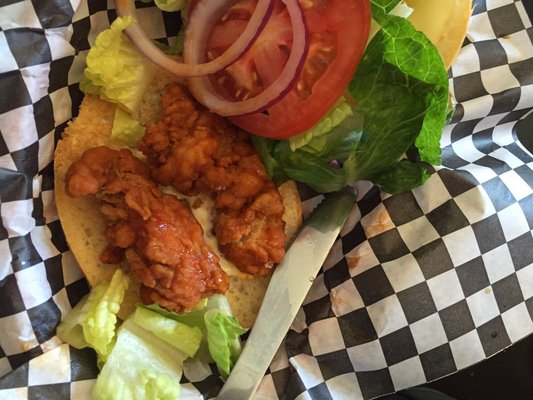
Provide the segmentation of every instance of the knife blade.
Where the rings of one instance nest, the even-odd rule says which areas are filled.
[[[265,295],[254,325],[238,360],[218,396],[216,400],[249,400],[257,389],[261,380],[301,306],[319,270],[331,249],[355,202],[356,197],[353,192],[346,190],[329,195],[313,212],[288,250],[283,260],[275,269]]]

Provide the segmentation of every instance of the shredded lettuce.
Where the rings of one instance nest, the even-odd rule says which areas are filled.
[[[128,113],[117,107],[115,113],[111,135],[112,138],[119,141],[129,147],[135,147],[136,143],[145,133],[145,127],[143,126]]]
[[[133,22],[131,15],[123,18],[117,18],[108,29],[101,32],[97,37],[87,56],[86,62],[87,64],[80,82],[80,88],[84,93],[95,94],[110,102],[117,103],[127,111],[132,113],[138,110],[145,91],[152,79],[156,67],[140,53],[136,49],[123,33],[123,30]]]
[[[175,400],[179,398],[183,363],[186,358],[186,354],[141,327],[128,318],[119,329],[115,346],[97,378],[92,394],[94,400],[143,400],[148,399]]]
[[[100,359],[105,361],[113,348],[117,321],[117,315],[130,279],[118,268],[113,275],[110,282],[103,282],[92,289],[90,293],[81,300],[65,317],[56,330],[59,338],[77,348],[91,347],[96,351]]]
[[[348,89],[349,94],[355,99],[357,106],[355,115],[344,120],[328,134],[316,137],[295,151],[291,150],[287,140],[277,141],[269,139],[254,137],[253,141],[266,166],[268,172],[278,184],[290,178],[303,182],[319,192],[337,191],[360,180],[372,180],[385,191],[393,194],[409,190],[424,183],[427,179],[427,173],[424,163],[439,165],[441,160],[440,138],[444,127],[449,117],[449,102],[448,75],[437,49],[423,33],[417,31],[409,21],[388,13],[400,2],[391,0],[372,0],[372,11],[381,28],[369,44]]]
[[[189,7],[190,0],[153,0],[156,6],[163,11],[169,12],[173,12],[185,10]],[[152,0],[140,0],[141,2],[146,3],[151,3]]]

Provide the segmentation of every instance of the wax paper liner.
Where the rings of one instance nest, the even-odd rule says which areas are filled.
[[[524,6],[519,0],[474,1],[474,10],[465,44],[450,72],[450,87],[458,102],[456,115],[442,136],[443,166],[436,168],[425,186],[391,198],[364,181],[358,184],[359,200],[312,287],[299,314],[260,387],[257,398],[314,399],[367,399],[439,378],[483,360],[533,332],[533,157],[518,141],[513,127],[533,109],[533,30]],[[64,240],[54,205],[53,148],[70,118],[75,115],[82,97],[77,86],[90,43],[115,17],[112,2],[67,0],[32,1],[1,0],[0,9],[0,333],[0,398],[88,399],[97,372],[92,351],[71,349],[55,338],[55,325],[89,288]],[[222,384],[213,369],[191,364],[186,368],[184,398],[214,397]],[[150,5],[138,4],[140,19],[152,21],[150,36],[167,42],[176,35],[176,14],[162,14]],[[307,211],[318,201],[313,194],[302,191]]]

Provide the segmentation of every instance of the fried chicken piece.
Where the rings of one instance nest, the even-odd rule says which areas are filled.
[[[166,86],[162,99],[163,110],[159,122],[149,126],[136,147],[146,155],[149,164],[153,169],[152,176],[161,185],[173,185],[178,191],[190,195],[206,193],[214,197],[215,207],[214,226],[220,249],[241,271],[256,275],[268,275],[274,264],[281,261],[285,252],[285,240],[283,215],[284,209],[282,199],[275,185],[269,177],[259,156],[251,144],[248,134],[237,129],[224,119],[208,111],[194,100],[186,87],[174,83]]]
[[[125,149],[117,151],[103,146],[87,150],[80,160],[71,165],[66,175],[66,191],[69,196],[78,197],[93,194],[101,200],[100,209],[106,220],[107,226],[105,234],[110,244],[100,256],[103,263],[117,263],[125,259],[133,276],[141,282],[141,299],[147,304],[156,303],[165,308],[181,313],[192,309],[204,298],[216,293],[225,293],[229,285],[229,278],[219,265],[219,258],[204,242],[203,229],[194,217],[189,207],[173,196],[162,193],[150,178],[150,171],[147,165]]]

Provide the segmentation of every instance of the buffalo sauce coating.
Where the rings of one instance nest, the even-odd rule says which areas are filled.
[[[165,88],[162,100],[163,110],[159,121],[147,127],[146,133],[136,147],[145,154],[152,169],[152,177],[161,185],[172,185],[180,192],[190,195],[204,193],[213,197],[215,207],[214,228],[221,252],[242,271],[256,275],[268,275],[274,264],[281,261],[285,252],[285,240],[283,215],[284,209],[282,199],[275,185],[269,177],[259,156],[251,144],[248,134],[235,128],[224,119],[208,111],[195,101],[184,86],[169,83]]]
[[[173,196],[163,194],[150,179],[150,172],[146,164],[132,155],[128,149],[114,150],[105,147],[96,147],[86,151],[80,160],[71,165],[66,175],[66,193],[73,198],[91,194],[96,195],[101,201],[100,209],[105,217],[107,225],[105,233],[109,243],[100,258],[105,263],[117,263],[125,259],[133,276],[141,282],[141,298],[145,304],[156,303],[170,310],[180,313],[189,311],[198,304],[200,300],[216,293],[224,293],[229,287],[229,278],[219,265],[219,258],[204,241],[202,227],[195,219],[189,207]]]

